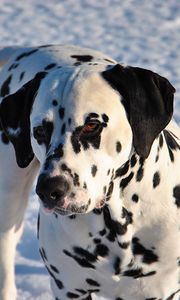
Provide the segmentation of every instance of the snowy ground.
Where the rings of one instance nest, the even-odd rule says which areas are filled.
[[[70,43],[93,48],[100,50],[122,62],[151,69],[169,78],[169,79],[177,89],[175,111],[176,120],[180,123],[180,29],[180,0],[170,0],[166,1],[158,0],[71,0],[53,0],[49,1],[27,0],[0,0],[0,46],[11,45],[36,45],[54,43]],[[38,203],[33,192],[26,216],[25,229],[22,239],[18,247],[16,262],[16,268],[18,292],[18,300],[51,300],[47,275],[42,265],[39,258],[36,236],[36,223]]]

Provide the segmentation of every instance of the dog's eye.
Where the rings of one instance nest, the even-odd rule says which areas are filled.
[[[82,133],[85,134],[89,134],[98,132],[100,127],[100,123],[101,122],[97,121],[92,122],[94,121],[90,122],[89,122],[84,125],[82,129]]]
[[[46,141],[46,133],[43,127],[44,126],[36,126],[38,127],[34,127],[33,131],[33,135],[36,140],[43,142],[45,139]]]

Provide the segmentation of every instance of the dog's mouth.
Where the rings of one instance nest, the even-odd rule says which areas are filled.
[[[66,202],[64,198],[63,200],[62,198],[61,203],[63,202],[64,203],[63,207],[62,205],[58,205],[58,202],[57,204],[49,202],[50,203],[44,203],[39,197],[40,205],[41,207],[43,212],[47,215],[49,215],[55,213],[62,215],[69,215],[73,213],[68,209],[67,205],[65,205]]]
[[[91,202],[90,198],[87,203],[88,204],[83,204],[79,205],[78,201],[69,201],[67,197],[66,196],[63,202],[65,203],[63,205],[47,204],[43,202],[42,202],[39,198],[42,209],[46,215],[49,215],[55,213],[64,216],[68,216],[74,214],[83,214],[88,212]],[[95,207],[94,206],[91,210],[94,208],[97,209],[101,209],[105,204],[105,198],[101,199],[102,200],[97,201]],[[62,204],[62,201],[61,202]]]

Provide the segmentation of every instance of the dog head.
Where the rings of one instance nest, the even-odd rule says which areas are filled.
[[[113,190],[113,182],[115,171],[128,160],[133,148],[142,158],[147,158],[154,140],[165,127],[171,119],[173,110],[173,95],[175,90],[168,80],[150,71],[139,68],[127,67],[116,65],[102,69],[86,67],[75,68],[71,67],[64,67],[48,74],[42,73],[37,74],[34,78],[14,94],[10,95],[3,99],[0,110],[1,122],[5,132],[15,148],[17,162],[20,167],[26,167],[31,161],[34,154],[40,163],[40,172],[37,183],[36,191],[47,211],[55,211],[60,214],[83,213],[88,212],[95,208],[101,208],[110,197]]]

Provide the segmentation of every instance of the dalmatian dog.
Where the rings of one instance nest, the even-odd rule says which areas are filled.
[[[151,71],[137,67],[121,65],[102,53],[73,46],[59,45],[48,45],[39,47],[14,49],[8,56],[6,49],[0,51],[0,59],[2,66],[0,78],[0,94],[1,98],[0,115],[1,124],[0,175],[0,300],[15,300],[16,294],[14,279],[14,262],[15,248],[22,231],[23,217],[32,184],[36,179],[36,190],[40,203],[38,226],[39,252],[50,276],[53,295],[55,300],[66,300],[71,299],[88,300],[104,298],[114,300],[179,300],[180,291],[180,131],[172,117],[174,88],[167,79]]]

